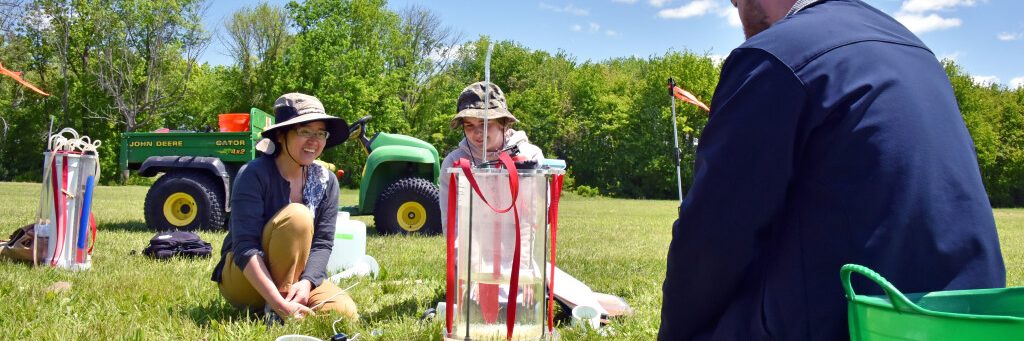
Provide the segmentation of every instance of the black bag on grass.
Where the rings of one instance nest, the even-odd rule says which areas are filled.
[[[143,250],[143,254],[149,257],[159,259],[168,259],[177,255],[184,257],[199,257],[206,258],[210,257],[212,250],[211,244],[202,240],[199,236],[194,233],[186,231],[175,231],[171,232],[162,232],[151,238],[149,245]]]

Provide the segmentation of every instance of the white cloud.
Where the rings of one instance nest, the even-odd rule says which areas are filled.
[[[661,7],[673,1],[671,0],[648,0],[648,3],[652,6],[657,7]]]
[[[637,2],[639,0],[612,0],[612,2],[628,4],[633,4]]]
[[[1020,76],[1022,77],[1017,77],[1013,78],[1009,81],[1008,86],[1011,90],[1014,90],[1024,88],[1024,76]]]
[[[996,76],[971,76],[974,83],[980,86],[985,87],[991,86],[991,85],[1000,83],[1000,79]]]
[[[594,34],[599,34],[603,32],[603,34],[610,37],[614,37],[621,36],[620,32],[610,29],[606,29],[602,31],[601,25],[595,22],[589,22],[585,28],[583,25],[577,24],[570,26],[570,30],[577,32],[581,32],[585,31]]]
[[[709,58],[717,65],[721,65],[725,60],[728,56],[728,55],[713,54],[706,56]]]
[[[1016,32],[1002,32],[997,35],[997,39],[1001,40],[1002,41],[1011,41],[1020,39],[1024,37],[1024,33]]]
[[[720,6],[717,0],[694,0],[689,3],[676,8],[666,9],[660,10],[657,15],[662,18],[673,19],[682,19],[704,15],[712,12]]]
[[[940,56],[936,56],[939,61],[949,60],[955,62],[957,61],[961,53],[960,51],[953,51],[955,52],[945,54]]]
[[[742,23],[739,16],[737,8],[733,7],[728,7],[721,9],[718,13],[719,16],[727,19],[728,24],[733,27],[742,27]]]
[[[571,4],[569,4],[563,7],[559,7],[542,2],[540,2],[538,6],[542,9],[552,11],[558,13],[566,13],[577,16],[585,16],[589,15],[589,10],[587,9],[576,7]]]
[[[603,34],[610,37],[616,37],[621,36],[621,33],[615,30],[609,29],[604,29],[602,32],[602,26],[595,22],[588,22],[586,26],[579,24],[575,24],[569,27],[571,31],[576,32],[587,32],[591,34]]]
[[[973,6],[976,1],[974,0],[908,0],[903,2],[901,8],[901,12],[906,12],[919,13],[929,11],[936,11],[959,6]]]
[[[947,17],[941,16],[934,12],[945,11],[950,11],[958,7],[967,7],[974,6],[979,0],[904,0],[899,11],[895,13],[894,17],[914,33],[919,34],[932,31],[952,28],[962,26],[962,20],[955,17]],[[988,0],[980,0],[984,2]]]
[[[52,21],[54,18],[52,15],[48,14],[41,10],[35,10],[28,13],[25,18],[26,20],[26,26],[27,26],[39,31],[49,31],[52,27]]]
[[[463,45],[455,45],[448,49],[440,49],[436,48],[432,50],[428,53],[427,58],[435,61],[444,62],[448,62],[452,61],[456,58],[461,55]]]
[[[920,14],[897,13],[895,17],[896,19],[914,33],[919,34],[931,31],[946,29],[961,26],[962,22],[959,18],[944,18],[934,13],[927,16]]]
[[[725,19],[730,27],[742,27],[737,8],[730,6],[721,6],[719,0],[694,0],[684,5],[674,8],[660,10],[657,15],[662,18],[669,19],[683,19],[713,14]]]

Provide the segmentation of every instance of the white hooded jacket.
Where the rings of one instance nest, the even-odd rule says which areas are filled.
[[[475,165],[481,162],[480,157],[480,150],[472,147],[464,137],[457,147],[445,157],[441,167],[440,186],[439,198],[440,204],[442,231],[447,234],[447,209],[448,197],[449,175],[447,169],[453,167],[454,163],[461,158],[465,158]],[[530,143],[525,132],[511,129],[507,129],[505,133],[505,141],[501,149],[504,149],[512,145],[518,145],[519,151],[518,155],[523,156],[531,160],[535,160],[539,161],[544,158],[542,150],[538,147]],[[495,160],[499,157],[497,152],[489,152],[487,156],[487,160]]]

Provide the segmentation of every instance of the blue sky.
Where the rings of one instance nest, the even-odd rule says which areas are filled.
[[[680,51],[687,50],[722,58],[744,40],[736,11],[729,0],[602,0],[580,1],[551,0],[533,1],[391,0],[388,6],[395,11],[414,4],[433,10],[447,24],[470,40],[484,34],[499,40],[514,40],[529,48],[553,52],[561,50],[581,61],[588,60],[599,61],[615,57],[660,55],[671,50]],[[919,36],[939,58],[953,58],[981,83],[996,83],[1011,87],[1024,86],[1024,0],[866,0],[872,5],[895,17]],[[242,7],[256,5],[259,1],[213,0],[206,16],[205,23],[208,29],[223,31],[223,22],[234,11]],[[201,60],[216,64],[230,64],[222,43],[215,38]],[[270,4],[283,5],[287,0],[269,0]]]

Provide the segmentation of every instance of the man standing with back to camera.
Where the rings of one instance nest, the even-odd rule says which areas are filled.
[[[916,292],[1005,286],[1005,271],[992,213],[981,179],[971,139],[961,118],[950,82],[932,52],[906,28],[882,12],[858,0],[735,0],[747,39],[725,61],[712,104],[711,115],[698,147],[694,184],[682,204],[669,249],[659,340],[719,339],[734,340],[848,340],[846,305],[838,269],[845,263],[858,263],[876,270],[904,292]],[[862,278],[854,278],[854,288],[866,294],[880,294],[882,290]]]

